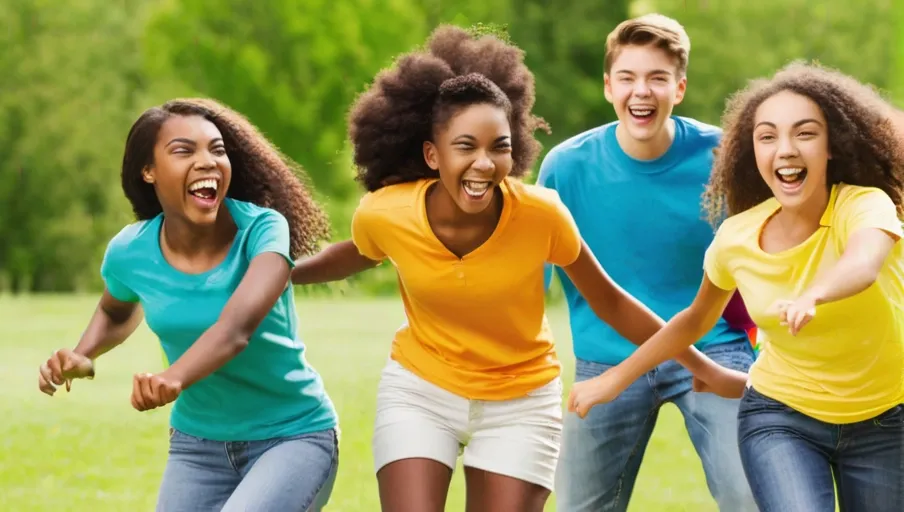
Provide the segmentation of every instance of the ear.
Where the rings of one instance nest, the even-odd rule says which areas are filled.
[[[675,98],[673,105],[677,105],[681,103],[685,95],[687,84],[687,77],[683,75],[677,82]]]
[[[604,73],[604,94],[605,98],[609,103],[613,103],[613,96],[611,88],[611,79],[609,73]]]
[[[438,155],[437,149],[433,142],[429,141],[425,141],[423,144],[423,149],[424,157],[425,161],[429,167],[435,171],[438,171],[439,167]]]
[[[141,173],[143,181],[149,184],[154,184],[155,182],[154,169],[152,165],[148,165],[143,168]]]

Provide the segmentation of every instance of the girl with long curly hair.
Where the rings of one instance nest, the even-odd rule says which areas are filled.
[[[739,410],[739,441],[743,465],[761,511],[823,511],[835,508],[836,490],[841,511],[890,512],[904,510],[904,255],[901,242],[904,182],[904,145],[894,126],[894,112],[873,89],[833,70],[794,62],[769,80],[758,80],[730,100],[724,119],[725,133],[705,200],[714,225],[723,220],[704,260],[705,276],[696,299],[618,368],[574,388],[571,398],[583,407],[613,399],[639,375],[687,348],[716,321],[735,289],[739,291],[757,326],[762,350],[752,368]]]
[[[330,495],[338,464],[337,417],[318,373],[306,361],[304,343],[298,338],[294,296],[288,279],[295,259],[314,250],[329,233],[327,218],[298,178],[302,170],[282,155],[241,115],[210,100],[175,100],[143,112],[127,136],[121,174],[122,187],[139,221],[125,227],[109,242],[100,271],[106,286],[95,313],[75,349],[59,349],[40,367],[39,387],[51,396],[58,386],[94,375],[94,360],[129,338],[144,316],[161,343],[170,367],[159,373],[134,375],[131,403],[140,412],[175,403],[171,411],[170,449],[156,509],[163,512],[266,510],[297,511],[321,510]]]
[[[462,29],[445,26],[436,30],[425,48],[400,57],[353,106],[349,124],[360,181],[367,190],[353,217],[351,242],[341,242],[297,264],[292,281],[300,284],[342,279],[388,258],[397,270],[407,321],[397,332],[378,387],[373,452],[383,511],[443,511],[452,473],[462,449],[469,510],[541,512],[553,486],[562,428],[562,389],[560,369],[544,306],[544,266],[548,261],[563,268],[597,314],[627,338],[639,344],[659,329],[664,322],[611,281],[580,237],[572,217],[553,190],[521,183],[540,150],[533,132],[545,124],[530,113],[534,102],[534,81],[519,49],[493,36],[474,37]],[[687,349],[680,359],[716,390],[744,383],[744,374],[735,375],[705,361],[696,349]]]

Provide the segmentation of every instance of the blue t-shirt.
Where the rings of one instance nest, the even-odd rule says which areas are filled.
[[[664,319],[669,319],[692,303],[702,281],[704,253],[715,235],[702,206],[702,195],[710,176],[714,149],[719,143],[721,132],[719,128],[690,119],[674,116],[675,138],[667,152],[657,159],[646,161],[634,159],[623,151],[616,138],[616,122],[597,127],[566,140],[551,150],[542,163],[537,183],[556,190],[573,215],[585,242],[614,281]],[[575,357],[604,364],[619,364],[638,348],[597,317],[561,268],[557,268],[568,304]],[[733,329],[721,318],[716,327],[697,343],[697,348],[746,338],[744,331]],[[552,272],[546,268],[547,287]]]
[[[173,428],[196,437],[219,441],[251,441],[298,435],[330,428],[337,424],[335,409],[325,390],[320,376],[305,360],[305,347],[298,334],[293,290],[287,280],[286,288],[252,336],[246,349],[219,369],[182,392],[172,408],[171,423]],[[101,271],[110,294],[121,301],[141,303],[148,326],[158,337],[169,362],[174,362],[207,330],[215,323],[245,274],[252,259],[265,251],[283,255],[291,265],[289,228],[286,219],[274,210],[227,198],[224,203],[238,228],[234,241],[225,260],[213,269],[199,274],[186,274],[169,265],[160,249],[160,234],[163,216],[131,224],[120,231],[108,244]]]

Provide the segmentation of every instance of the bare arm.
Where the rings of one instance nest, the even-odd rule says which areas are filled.
[[[841,257],[831,269],[813,283],[802,295],[811,299],[815,305],[841,300],[852,296],[865,290],[875,282],[888,256],[897,240],[896,236],[877,228],[868,228],[857,231],[851,236]]]
[[[294,285],[314,284],[342,280],[360,272],[377,266],[380,262],[372,260],[360,254],[357,248],[351,240],[347,240],[331,245],[322,251],[309,257],[299,259],[291,273],[291,280]]]
[[[643,345],[666,325],[662,319],[616,284],[599,264],[586,243],[582,242],[582,248],[576,261],[563,269],[599,318],[611,326],[621,335],[636,345]],[[693,372],[707,364],[708,359],[691,345],[713,326],[721,313],[720,309],[707,329],[695,336],[667,359],[673,358]],[[727,292],[728,299],[732,295]]]
[[[143,318],[143,313],[138,302],[125,302],[117,300],[105,289],[95,311],[74,352],[93,360],[117,346],[127,339],[135,330]]]
[[[185,389],[214,372],[247,348],[251,336],[272,308],[289,283],[289,263],[278,253],[266,252],[257,256],[252,260],[246,273],[235,292],[226,304],[218,320],[199,337],[185,353],[166,370],[162,374],[166,380],[178,383],[181,389]]]
[[[660,330],[623,362],[611,370],[619,374],[621,382],[632,382],[660,364],[682,353],[713,328],[718,321],[733,292],[721,289],[713,284],[705,275],[696,297],[690,306],[676,315]],[[707,366],[716,364],[703,356]]]

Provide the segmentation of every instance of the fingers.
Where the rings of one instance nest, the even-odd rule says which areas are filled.
[[[39,367],[39,387],[40,391],[50,396],[54,395],[56,388],[52,382],[52,377],[51,370],[46,362]]]
[[[132,406],[139,411],[144,411],[161,407],[172,402],[177,398],[181,391],[180,386],[176,383],[171,382],[160,376],[148,373],[136,374],[133,378],[133,388],[131,400]]]
[[[131,403],[134,408],[139,411],[143,411],[146,410],[144,398],[141,392],[140,374],[133,375],[133,389],[131,399]]]
[[[63,359],[65,356],[61,354],[61,351],[56,351],[51,356],[46,363],[49,368],[51,377],[49,381],[58,386],[62,384],[64,380],[62,366],[64,361]]]

